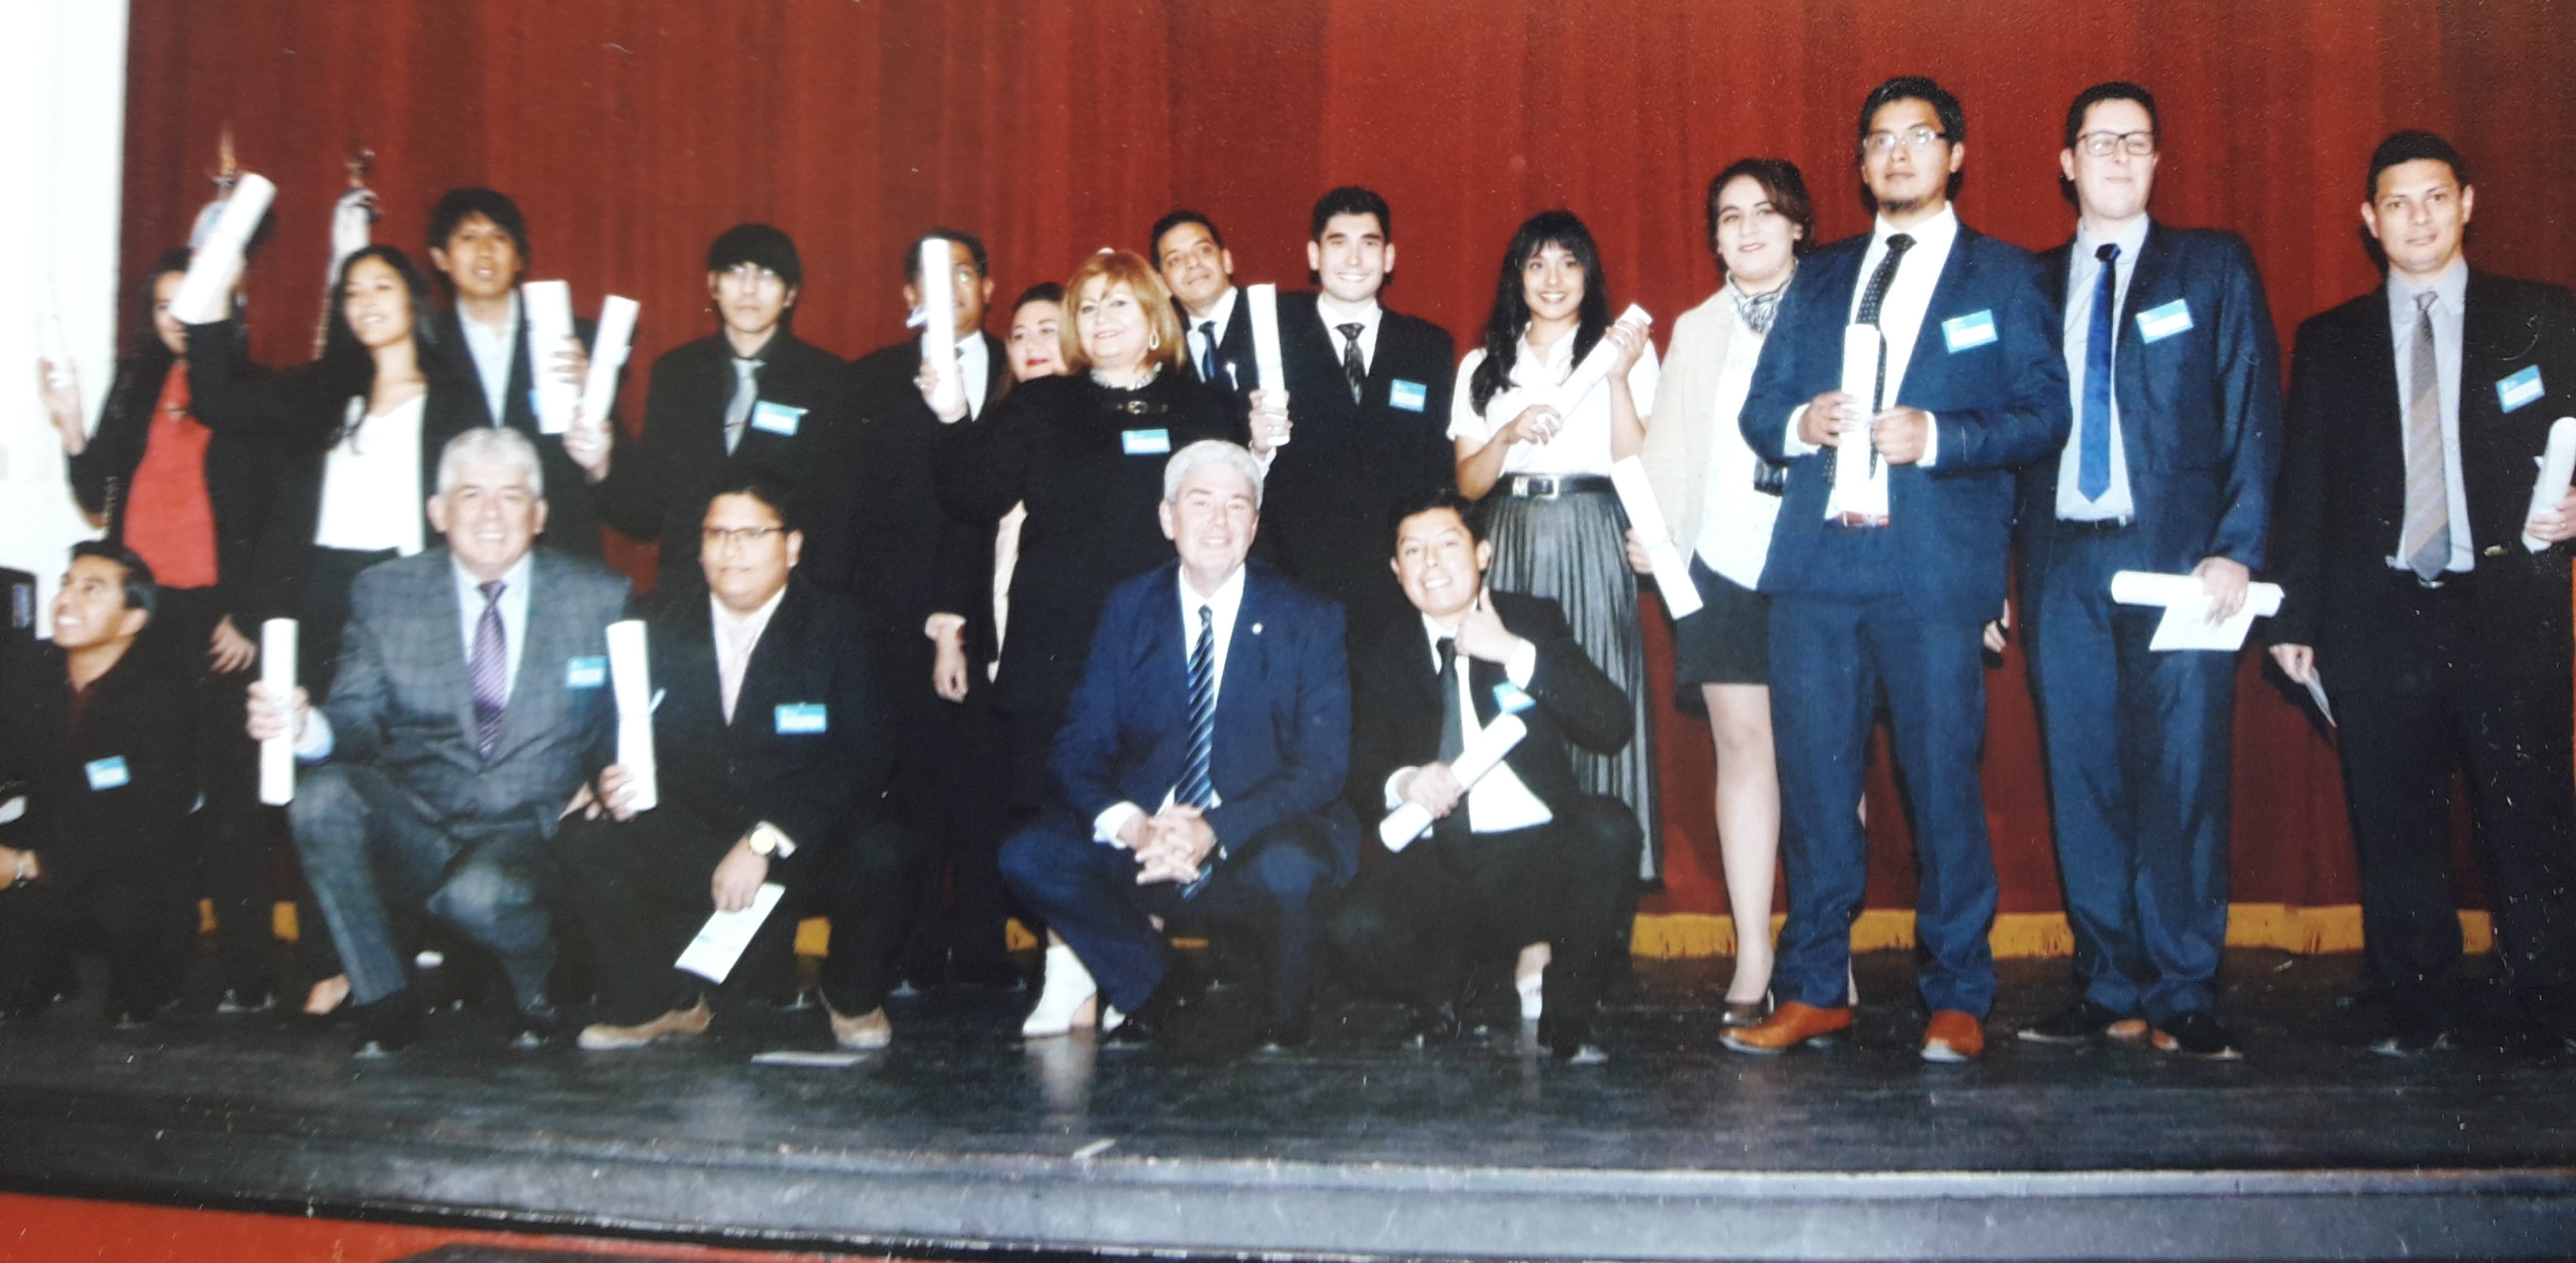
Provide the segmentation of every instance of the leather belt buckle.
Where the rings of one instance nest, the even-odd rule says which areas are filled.
[[[1890,520],[1884,516],[1863,514],[1854,512],[1846,512],[1835,515],[1830,521],[1835,525],[1849,529],[1872,529],[1885,527]]]
[[[1542,499],[1557,499],[1561,493],[1560,478],[1553,475],[1513,475],[1510,490],[1515,497]]]

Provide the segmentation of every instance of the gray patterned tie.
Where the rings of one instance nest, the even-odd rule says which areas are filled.
[[[498,604],[507,583],[496,580],[479,585],[486,601],[476,627],[469,672],[476,716],[478,749],[483,758],[490,759],[500,738],[508,693],[506,633]]]
[[[728,404],[725,421],[725,442],[728,456],[737,450],[756,402],[758,391],[756,372],[763,364],[763,360],[736,358],[733,363],[737,376],[737,386]]]
[[[1366,326],[1359,323],[1346,323],[1335,326],[1345,339],[1342,360],[1342,366],[1354,404],[1361,402],[1367,371],[1358,342]]]
[[[2398,556],[2423,581],[2432,582],[2448,567],[2451,545],[2438,369],[2430,310],[2438,296],[2429,289],[2416,295],[2418,314],[2411,351],[2405,437],[2406,474],[2403,528]]]

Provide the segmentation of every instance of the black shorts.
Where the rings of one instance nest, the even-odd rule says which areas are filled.
[[[1690,575],[1703,603],[1701,610],[1675,623],[1676,705],[1687,713],[1704,714],[1706,709],[1699,687],[1708,684],[1768,685],[1770,599],[1714,572],[1694,553],[1690,563]]]

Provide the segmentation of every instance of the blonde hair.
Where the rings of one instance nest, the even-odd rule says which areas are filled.
[[[1149,334],[1146,362],[1162,369],[1182,363],[1185,355],[1184,335],[1170,293],[1160,276],[1142,256],[1123,250],[1104,250],[1085,260],[1065,283],[1065,311],[1059,333],[1063,359],[1071,372],[1089,371],[1092,363],[1080,344],[1077,314],[1085,286],[1095,278],[1105,278],[1104,295],[1121,285],[1128,287],[1147,318]]]

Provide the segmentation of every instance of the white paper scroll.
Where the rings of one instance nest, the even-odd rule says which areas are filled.
[[[263,622],[261,630],[261,681],[268,696],[279,701],[290,700],[296,687],[299,625],[295,619],[273,618]],[[291,723],[288,731],[260,742],[259,798],[263,804],[283,805],[292,801],[294,790],[294,736]]]
[[[555,370],[554,358],[561,350],[565,340],[575,336],[569,287],[565,281],[526,281],[521,287],[521,299],[527,320],[529,344],[526,349],[534,378],[534,404],[541,434],[559,435],[569,431],[581,387],[564,380]]]
[[[1597,343],[1554,393],[1552,405],[1561,416],[1569,416],[1588,394],[1606,378],[1620,352],[1606,337]],[[1631,304],[1615,323],[1631,324],[1637,328],[1641,336],[1652,326],[1652,316],[1640,306]]]
[[[674,964],[677,969],[697,974],[721,985],[763,923],[779,903],[786,888],[775,882],[761,884],[751,905],[737,912],[714,912]]]
[[[1458,758],[1449,765],[1452,774],[1464,788],[1470,789],[1503,760],[1527,734],[1526,724],[1515,714],[1503,714],[1468,741]],[[1428,809],[1408,800],[1387,816],[1380,825],[1380,839],[1391,852],[1400,852],[1433,827],[1434,819]],[[1453,810],[1467,810],[1464,798]]]
[[[952,245],[947,239],[934,237],[921,242],[918,270],[923,322],[923,358],[938,368],[937,386],[932,401],[933,411],[943,416],[964,405],[962,376],[957,357]]]
[[[1835,479],[1826,509],[1828,517],[1848,513],[1883,519],[1888,516],[1887,465],[1877,459],[1866,423],[1860,429],[1844,431],[1835,452]],[[1877,391],[1881,336],[1876,326],[1855,324],[1846,327],[1840,381],[1840,390],[1858,400],[1861,411],[1868,412]]]
[[[1645,544],[1655,580],[1669,614],[1677,620],[1694,614],[1703,606],[1689,573],[1687,557],[1679,550],[1661,513],[1640,458],[1632,456],[1612,463],[1609,473],[1618,497],[1635,531]]]
[[[73,385],[75,371],[67,335],[49,282],[45,296],[46,306],[37,317],[36,330],[39,354],[46,363],[48,384],[57,391]]]
[[[640,307],[634,300],[611,294],[605,298],[590,354],[588,373],[584,381],[579,412],[585,424],[606,425],[616,397],[618,376],[630,354],[633,333]]]
[[[1260,388],[1274,395],[1284,390],[1284,358],[1281,347],[1276,285],[1264,283],[1244,287],[1245,309],[1249,319]],[[1284,444],[1289,440],[1284,437],[1274,441],[1274,446]]]
[[[2125,570],[2114,573],[2109,590],[2115,603],[2160,606],[2166,610],[2150,642],[2150,651],[2202,650],[2233,651],[2241,647],[2254,618],[2276,615],[2285,595],[2279,585],[2258,582],[2250,584],[2245,601],[2236,615],[2214,624],[2209,620],[2210,600],[2201,578],[2187,574],[2166,574]]]
[[[2572,478],[2576,478],[2576,417],[2562,417],[2553,423],[2526,517],[2554,508],[2570,489]],[[2551,544],[2525,533],[2521,543],[2532,553],[2544,552]]]
[[[652,703],[646,623],[632,619],[611,623],[605,630],[617,722],[617,761],[630,775],[631,795],[628,806],[635,812],[649,811],[658,805],[657,767],[652,726]]]
[[[228,315],[227,302],[243,268],[247,246],[275,196],[275,185],[258,174],[243,172],[202,243],[197,249],[171,309],[184,321],[192,324],[213,323]]]

